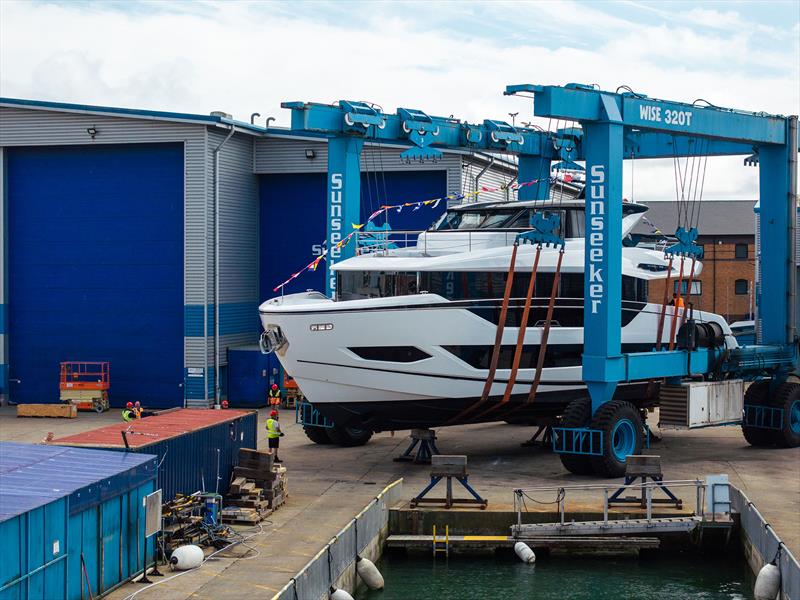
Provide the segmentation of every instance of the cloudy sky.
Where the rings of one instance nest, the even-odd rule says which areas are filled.
[[[370,100],[393,112],[398,106],[419,108],[429,113],[477,121],[487,118],[509,119],[508,113],[519,112],[518,120],[528,120],[532,100],[501,95],[505,85],[513,83],[563,84],[569,82],[595,83],[611,91],[623,84],[650,96],[691,102],[700,97],[721,106],[783,114],[800,113],[800,1],[766,2],[649,2],[629,1],[587,2],[335,2],[41,2],[0,0],[0,96],[200,113],[222,109],[245,121],[253,111],[276,118],[279,125],[288,125],[288,112],[279,107],[286,100],[332,102],[341,99]],[[756,170],[741,167],[741,159],[709,160],[706,198],[755,198],[757,193]],[[626,175],[626,196],[634,185],[636,199],[668,199],[674,196],[672,161],[642,162]]]

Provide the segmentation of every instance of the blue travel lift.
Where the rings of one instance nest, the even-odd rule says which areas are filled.
[[[725,109],[697,101],[691,104],[654,99],[627,90],[603,91],[589,85],[543,86],[525,84],[506,87],[506,95],[533,95],[535,116],[574,122],[580,125],[551,132],[491,120],[475,125],[406,108],[389,115],[366,103],[342,101],[335,105],[292,102],[281,105],[292,110],[291,127],[294,133],[328,138],[327,245],[331,249],[326,266],[328,295],[335,295],[335,279],[330,266],[354,254],[356,244],[333,248],[360,219],[360,154],[365,142],[406,147],[400,156],[407,161],[438,160],[442,149],[501,152],[518,156],[520,182],[538,180],[536,185],[519,189],[519,200],[549,199],[549,174],[553,160],[571,169],[584,160],[587,179],[583,375],[591,400],[574,402],[565,410],[560,427],[554,428],[553,447],[567,469],[577,474],[623,475],[627,456],[639,453],[647,432],[639,409],[631,403],[613,399],[619,382],[666,380],[670,385],[697,378],[722,383],[735,377],[752,382],[744,398],[742,428],[748,443],[759,446],[800,446],[800,384],[789,379],[798,375],[798,341],[795,307],[794,235],[797,181],[797,116],[787,117]],[[744,154],[747,164],[757,164],[760,171],[761,281],[756,297],[761,323],[760,344],[727,351],[717,336],[690,317],[678,333],[678,345],[636,353],[621,353],[621,274],[622,170],[624,159],[709,157]],[[677,230],[678,243],[667,251],[674,260],[698,260],[703,250],[694,244],[699,232],[692,227]],[[521,241],[559,245],[552,237],[553,223],[540,217]]]

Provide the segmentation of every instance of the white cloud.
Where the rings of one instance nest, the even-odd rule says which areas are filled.
[[[702,97],[718,105],[787,114],[800,113],[800,70],[796,38],[784,51],[754,43],[757,27],[748,25],[733,11],[692,10],[685,21],[664,18],[641,26],[625,16],[626,4],[615,4],[610,12],[585,3],[565,2],[412,5],[369,4],[373,12],[355,11],[359,5],[215,3],[137,6],[133,11],[101,4],[48,4],[0,1],[0,93],[6,96],[202,113],[221,108],[246,121],[251,112],[278,117],[278,124],[288,124],[288,112],[278,108],[282,100],[330,102],[343,98],[375,101],[389,111],[405,106],[476,121],[520,111],[519,121],[531,115],[531,100],[501,95],[506,84],[586,82],[613,90],[622,83],[651,96],[690,101]],[[755,170],[744,170],[739,159],[709,160],[707,197],[756,197]],[[643,162],[637,166],[637,196],[671,197],[672,170]],[[797,26],[787,22],[784,33]],[[698,27],[714,23],[712,30]]]

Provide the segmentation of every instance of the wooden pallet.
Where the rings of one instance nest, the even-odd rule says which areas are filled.
[[[222,521],[231,524],[253,524],[260,521],[286,502],[286,468],[274,465],[274,455],[269,451],[260,451],[242,448],[239,453],[239,464],[235,467],[228,493],[223,502]]]
[[[77,406],[70,404],[19,404],[17,407],[17,417],[48,417],[77,418]]]

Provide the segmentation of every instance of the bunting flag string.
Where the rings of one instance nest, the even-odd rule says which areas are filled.
[[[436,198],[414,202],[408,202],[391,205],[383,205],[368,216],[365,222],[360,224],[351,223],[353,231],[337,243],[334,248],[339,249],[347,245],[355,235],[382,214],[386,214],[391,210],[396,210],[399,214],[404,208],[412,207],[414,212],[424,206],[436,209],[441,201],[461,201],[478,196],[483,193],[501,192],[506,190],[515,191],[539,183],[540,179],[523,182],[514,182],[496,187],[489,187],[483,186],[479,189],[465,194],[458,193]],[[328,251],[326,247],[319,256],[297,272],[293,274],[285,281],[273,288],[273,292],[280,290],[303,273],[307,271],[315,271],[321,261],[326,259]],[[556,183],[556,177],[549,177],[550,184]]]

